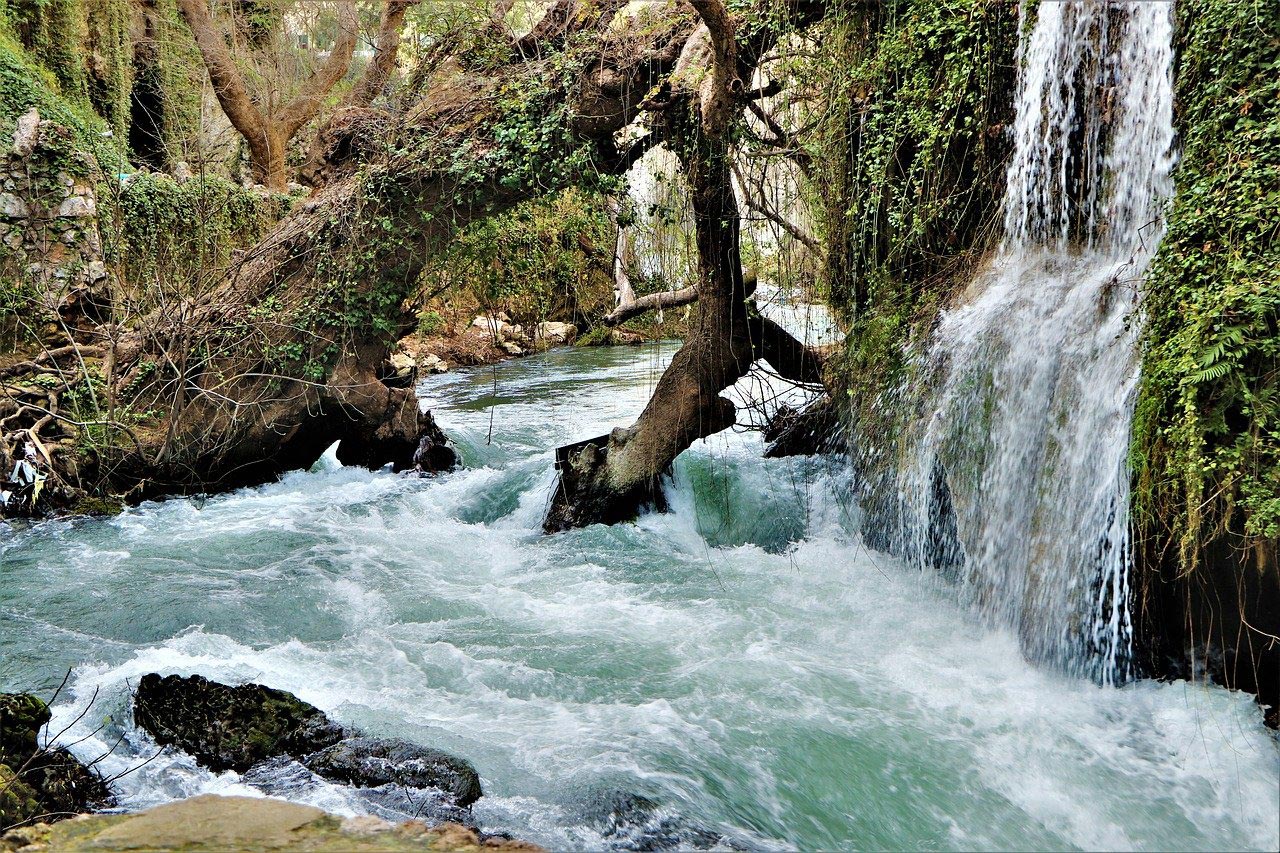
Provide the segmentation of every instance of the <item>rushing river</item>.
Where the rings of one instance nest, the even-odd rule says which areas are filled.
[[[428,379],[419,390],[465,456],[468,468],[432,481],[340,467],[330,460],[275,484],[210,498],[147,504],[113,519],[51,522],[0,534],[0,689],[52,690],[73,667],[52,726],[81,758],[94,758],[124,740],[98,767],[117,774],[156,752],[130,721],[128,686],[146,672],[198,673],[224,681],[252,680],[292,691],[344,723],[446,749],[475,763],[487,792],[473,812],[480,825],[557,848],[639,847],[676,837],[691,845],[717,834],[742,848],[1013,848],[1276,849],[1280,832],[1280,757],[1251,697],[1197,684],[1137,682],[1116,690],[1026,663],[1014,633],[989,628],[963,608],[945,582],[861,545],[844,466],[834,461],[761,459],[758,434],[736,432],[696,446],[678,465],[670,514],[547,537],[538,528],[551,486],[551,448],[635,419],[671,348],[645,348],[573,350]],[[123,807],[139,807],[199,792],[257,793],[235,773],[211,775],[180,754],[166,754],[117,781]],[[356,791],[324,783],[288,787],[259,786],[348,815],[374,807]],[[608,792],[638,793],[663,805],[647,827],[616,827],[600,816]]]

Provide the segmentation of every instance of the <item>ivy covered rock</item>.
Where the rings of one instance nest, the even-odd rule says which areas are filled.
[[[141,679],[135,696],[134,721],[162,745],[172,745],[192,755],[201,764],[217,772],[229,770],[243,772],[259,761],[279,755],[305,755],[336,744],[346,732],[318,709],[287,692],[253,683],[231,687],[196,675],[190,676],[147,674]]]
[[[39,733],[50,719],[49,709],[42,700],[29,694],[0,694],[0,830],[37,819],[47,822],[110,805],[112,799],[108,785],[93,769],[84,765],[66,749],[41,747]]]

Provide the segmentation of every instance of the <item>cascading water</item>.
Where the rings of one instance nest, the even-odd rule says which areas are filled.
[[[975,281],[961,306],[945,314],[919,365],[926,393],[897,478],[902,552],[957,579],[984,614],[1017,627],[1027,654],[1111,684],[1131,676],[1127,450],[1132,407],[1138,377],[1136,316],[1141,276],[1163,229],[1159,214],[1172,193],[1172,2],[1045,1],[1022,45],[1015,139],[1005,199],[1005,238],[997,257]]]

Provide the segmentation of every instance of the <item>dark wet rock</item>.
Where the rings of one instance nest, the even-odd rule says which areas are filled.
[[[469,763],[441,751],[416,745],[400,739],[358,737],[345,740],[303,759],[303,765],[325,778],[364,788],[392,785],[421,789],[436,789],[444,792],[459,806],[468,806],[483,796],[478,775]]]
[[[370,788],[357,788],[353,793],[364,802],[369,813],[383,819],[392,821],[423,820],[431,824],[451,822],[479,830],[470,811],[456,804],[452,795],[440,790],[412,788],[397,784],[386,784]],[[303,800],[340,780],[329,780],[314,772],[292,757],[280,756],[256,764],[242,776],[242,781],[266,795],[292,801]]]
[[[384,425],[371,432],[361,432],[342,439],[337,446],[336,456],[342,464],[377,469],[389,463],[396,472],[411,470],[421,473],[443,473],[454,469],[460,461],[456,451],[448,445],[447,437],[430,412],[414,410],[408,417],[416,417],[416,425]]]
[[[356,794],[365,804],[370,813],[388,820],[422,820],[432,824],[447,822],[458,824],[479,831],[479,826],[470,809],[456,804],[451,794],[435,789],[412,788],[397,784],[388,784],[370,788],[356,788]]]
[[[201,677],[144,675],[135,694],[134,721],[162,744],[175,746],[192,755],[201,764],[215,771],[234,770],[243,774],[246,782],[267,793],[287,797],[318,787],[317,777],[360,788],[360,794],[378,813],[393,819],[426,817],[439,821],[467,822],[464,809],[483,795],[478,775],[470,763],[446,753],[400,740],[365,737],[331,721],[323,712],[287,692],[255,684],[228,686]]]
[[[830,397],[824,396],[799,411],[788,405],[781,406],[764,429],[764,439],[769,443],[764,455],[768,458],[777,458],[789,456],[814,455],[836,452],[842,446],[843,430],[838,411]]]
[[[106,782],[91,768],[87,767],[64,748],[41,748],[40,732],[50,719],[49,709],[42,700],[29,694],[0,694],[0,829],[35,820],[48,822],[109,805],[113,801]]]
[[[594,828],[609,840],[611,849],[642,851],[740,849],[732,841],[720,834],[706,829],[667,809],[649,798],[622,790],[608,790],[595,793],[584,802],[582,815],[586,823]]]
[[[451,471],[461,463],[456,451],[447,444],[447,437],[427,412],[417,447],[412,456],[413,469],[422,474],[433,474]]]
[[[280,755],[305,755],[325,748],[341,740],[347,733],[318,709],[287,692],[255,684],[227,686],[196,675],[188,677],[173,675],[162,677],[154,673],[143,676],[134,697],[134,721],[162,745],[173,745],[195,757],[199,763],[217,772],[228,770],[243,772],[264,759]]]

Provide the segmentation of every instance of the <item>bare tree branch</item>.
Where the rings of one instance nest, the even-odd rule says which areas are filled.
[[[361,78],[353,88],[348,104],[354,106],[368,106],[382,93],[392,72],[395,68],[406,14],[413,7],[419,4],[422,0],[387,0],[381,14],[374,48],[375,52]]]
[[[812,251],[818,253],[822,251],[822,247],[819,241],[788,220],[778,212],[766,204],[762,198],[757,199],[752,187],[747,181],[738,164],[734,161],[731,165],[735,176],[742,190],[743,200],[749,210],[759,214],[780,227],[788,234]]]
[[[671,308],[689,304],[697,300],[699,293],[697,286],[691,286],[676,290],[649,294],[621,304],[601,321],[606,325],[612,327],[647,311]]]

